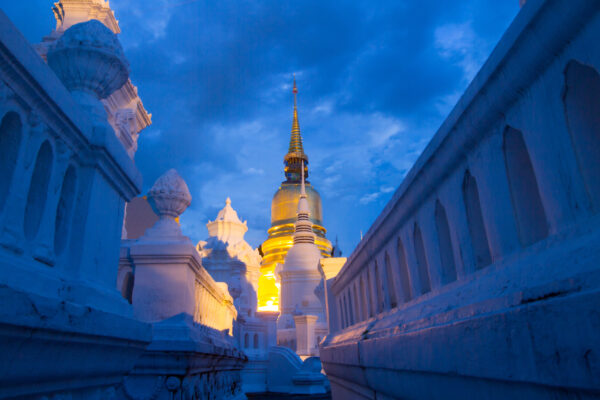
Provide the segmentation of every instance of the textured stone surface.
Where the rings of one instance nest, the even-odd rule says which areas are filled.
[[[68,90],[53,70],[47,66],[0,10],[0,65],[0,136],[11,138],[0,145],[0,158],[4,163],[1,180],[6,191],[0,210],[0,294],[2,306],[0,313],[0,372],[0,398],[69,399],[115,399],[115,387],[132,367],[151,339],[150,326],[132,318],[131,309],[115,288],[119,242],[121,231],[124,203],[139,192],[140,174],[111,130],[104,130],[101,114],[91,115],[86,105],[100,104],[98,96],[109,95],[125,81],[98,83],[98,76],[84,64],[97,60],[96,56],[78,58],[72,62],[73,71],[57,69],[65,81],[70,72],[80,73],[78,90],[86,90],[87,104]],[[91,48],[97,34],[99,44],[112,37],[93,23],[71,31],[71,51],[101,52],[102,62],[120,52],[110,54],[110,49]],[[85,35],[88,44],[78,43],[75,36],[82,40]],[[84,31],[80,37],[76,33],[78,29]]]
[[[48,64],[55,72],[70,91],[80,90],[93,92],[99,98],[103,100],[126,83],[129,73],[129,68],[120,43],[115,35],[107,27],[97,20],[89,20],[72,26],[59,38],[48,54]]]
[[[123,86],[127,82],[129,74],[129,67],[121,46],[115,34],[100,22],[96,20],[89,20],[72,26],[63,34],[49,50],[47,56],[48,64],[53,70],[72,94],[73,98],[88,112],[93,116],[94,123],[108,126],[104,106],[100,100],[106,98]]]
[[[135,400],[146,399],[169,400],[173,398],[188,400],[218,399],[229,400],[242,400],[246,398],[242,390],[240,371],[246,361],[246,356],[236,348],[233,339],[226,334],[195,323],[190,315],[181,314],[153,325],[153,340],[134,368],[124,379],[117,391],[118,398]]]
[[[471,397],[486,399],[527,398],[598,398],[600,394],[599,368],[600,340],[598,336],[600,291],[598,250],[600,246],[600,221],[596,204],[600,127],[597,121],[600,53],[594,41],[600,31],[600,9],[595,2],[528,0],[488,60],[329,288],[333,297],[328,304],[330,318],[337,318],[335,332],[321,345],[321,357],[332,386],[333,399],[425,398],[448,399]]]

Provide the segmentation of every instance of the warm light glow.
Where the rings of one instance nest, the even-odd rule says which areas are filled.
[[[294,224],[290,223],[286,223],[273,226],[269,230],[269,238],[262,244],[262,248],[264,255],[261,266],[258,287],[258,311],[279,311],[279,301],[280,285],[275,276],[275,269],[278,263],[283,264],[288,250],[293,246],[293,240]],[[313,225],[313,229],[317,235],[314,243],[320,248],[323,258],[330,257],[332,246],[330,242],[324,237],[326,229],[319,225]]]
[[[278,306],[273,304],[273,301],[267,301],[267,305],[262,307],[260,307],[259,306],[258,311],[278,311]]]

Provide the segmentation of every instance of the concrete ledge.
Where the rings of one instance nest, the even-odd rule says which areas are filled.
[[[456,321],[439,326],[431,326],[418,330],[322,348],[321,355],[325,369],[332,382],[332,392],[336,392],[335,385],[347,386],[346,391],[357,385],[367,392],[371,390],[394,397],[407,398],[463,398],[468,395],[483,399],[504,399],[514,396],[518,398],[542,398],[554,396],[580,395],[584,398],[600,397],[600,340],[597,334],[600,330],[600,290],[544,299],[507,310]],[[348,358],[339,356],[352,353]]]
[[[0,313],[0,398],[51,392],[59,389],[63,391],[94,387],[108,387],[119,383],[124,375],[129,371],[150,340],[150,326],[134,320],[63,301],[20,292],[2,285],[0,289],[0,302],[2,306]],[[72,398],[85,398],[85,392],[81,396]]]

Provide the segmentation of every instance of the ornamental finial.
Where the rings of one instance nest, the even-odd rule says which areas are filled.
[[[297,94],[298,92],[296,84],[295,76],[294,74],[293,83],[294,104],[293,115],[293,121],[291,135],[290,143],[288,153],[293,153],[297,154],[297,157],[304,154],[298,119],[297,102]]]
[[[308,164],[308,158],[304,152],[298,119],[297,100],[297,95],[298,91],[294,74],[293,81],[294,106],[293,109],[293,121],[288,152],[284,158],[285,170],[286,177],[288,182],[299,182],[300,174],[304,172],[299,170],[300,166],[300,161],[304,161],[305,164]]]
[[[75,101],[92,116],[94,124],[107,124],[107,115],[101,100],[106,98],[119,89],[127,82],[129,75],[129,65],[124,55],[122,47],[116,35],[98,20],[92,20],[73,25],[68,29],[63,34],[49,50],[46,57],[50,67],[71,93]]]
[[[148,193],[148,199],[154,211],[159,215],[160,219],[150,228],[143,235],[142,239],[149,240],[190,241],[187,237],[182,234],[178,218],[186,209],[191,203],[192,198],[189,192],[187,185],[175,169],[171,169],[158,178]]]
[[[295,73],[293,76],[293,85],[294,103],[294,109],[298,108],[297,107],[297,94],[298,92],[296,84]]]

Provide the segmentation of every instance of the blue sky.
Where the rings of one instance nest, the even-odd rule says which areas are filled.
[[[292,122],[292,74],[297,74],[300,127],[309,159],[310,179],[323,198],[324,222],[332,242],[338,236],[344,255],[349,255],[360,239],[360,232],[366,232],[518,12],[518,0],[466,0],[320,1],[172,0],[110,0],[123,32],[119,36],[131,65],[131,76],[148,111],[153,114],[153,125],[141,133],[136,162],[144,177],[144,192],[167,169],[175,167],[187,182],[194,200],[181,219],[184,232],[195,241],[206,238],[206,221],[215,217],[228,195],[242,219],[248,220],[247,240],[256,247],[265,239],[270,223],[270,201],[283,178],[283,164]],[[52,0],[29,0],[22,2],[0,0],[1,8],[33,44],[53,29]]]

